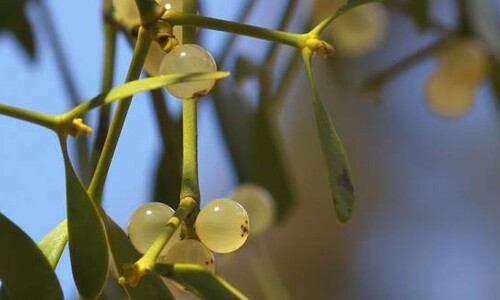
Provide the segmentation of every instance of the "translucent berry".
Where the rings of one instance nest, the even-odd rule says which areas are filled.
[[[271,194],[266,189],[259,185],[247,183],[239,185],[233,192],[230,198],[243,206],[248,214],[251,227],[249,232],[251,237],[259,235],[271,227],[274,221],[275,209],[274,201]]]
[[[117,21],[122,23],[126,25],[126,26],[130,28],[140,25],[140,15],[135,0],[112,0],[114,11],[114,15]]]
[[[183,9],[182,0],[156,0],[157,3],[162,6],[167,10],[178,11],[183,11]],[[173,29],[173,34],[176,38],[178,40],[179,44],[182,44],[182,26],[174,26]]]
[[[206,268],[212,271],[215,271],[214,256],[212,252],[203,244],[200,241],[192,239],[186,239],[174,242],[171,247],[168,248],[164,255],[163,255],[158,258],[158,262],[171,264],[178,263],[183,263],[196,264]]]
[[[470,110],[474,102],[474,94],[476,89],[476,85],[466,84],[458,82],[445,71],[438,69],[435,73],[430,76],[426,85],[426,102],[430,110],[437,115],[445,117],[460,117]]]
[[[144,63],[144,67],[150,76],[156,76],[160,75],[159,70],[161,63],[163,59],[166,54],[164,50],[162,49],[158,43],[154,42],[152,42],[150,47]]]
[[[208,51],[198,45],[192,44],[183,44],[174,47],[164,58],[159,69],[161,74],[183,73],[206,72],[215,72],[217,69],[215,61]],[[208,93],[215,83],[215,80],[206,80],[204,81],[189,82],[174,84],[167,86],[167,90],[174,96],[181,99],[193,99]]]
[[[130,219],[127,228],[130,241],[135,248],[141,253],[145,253],[160,233],[162,233],[171,216],[174,214],[174,210],[167,205],[159,202],[151,202],[141,206],[136,210],[135,210]],[[162,251],[164,254],[172,244],[180,240],[180,231],[178,228]]]
[[[184,263],[195,264],[206,268],[212,271],[215,271],[214,255],[207,247],[197,240],[188,239],[178,241],[171,245],[165,253],[165,254],[157,259],[159,263],[173,264],[178,263]],[[184,287],[170,280],[165,279],[166,283],[175,287],[182,291],[185,291]]]
[[[231,252],[241,247],[247,239],[249,232],[249,218],[244,208],[238,203],[226,198],[220,198],[212,201],[202,208],[198,215],[195,225],[196,232],[201,242],[211,250],[218,253],[226,253]]]
[[[364,54],[378,46],[384,37],[387,25],[387,14],[384,6],[379,3],[370,3],[355,8],[342,15],[330,25],[335,48],[341,53],[356,55]]]

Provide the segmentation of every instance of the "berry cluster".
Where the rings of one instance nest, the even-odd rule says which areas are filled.
[[[246,241],[249,236],[253,237],[261,234],[272,225],[274,218],[274,203],[272,197],[268,191],[262,187],[254,184],[242,184],[236,188],[229,198],[219,198],[211,201],[201,209],[197,216],[194,226],[195,236],[187,236],[178,228],[160,254],[157,262],[170,264],[177,263],[185,263],[196,264],[215,272],[215,260],[213,252],[218,253],[228,253],[239,249]],[[130,218],[127,231],[132,244],[140,253],[145,253],[165,227],[175,211],[168,205],[158,202],[150,202],[136,209]],[[179,287],[180,286],[165,279],[168,286]]]

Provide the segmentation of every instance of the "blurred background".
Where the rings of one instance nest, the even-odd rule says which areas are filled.
[[[291,77],[276,118],[283,161],[293,189],[295,202],[281,222],[234,253],[217,257],[217,272],[253,299],[356,299],[496,299],[500,293],[500,240],[497,234],[500,223],[500,186],[497,181],[500,176],[500,119],[494,84],[494,64],[499,53],[498,0],[467,1],[443,0],[428,1],[424,23],[404,8],[420,1],[393,1],[367,11],[376,16],[362,24],[378,32],[355,31],[337,34],[327,30],[323,37],[337,47],[337,55],[326,60],[316,57],[314,63],[318,89],[349,156],[356,188],[357,200],[354,219],[343,225],[336,222],[304,70],[300,63]],[[80,99],[88,99],[99,93],[103,60],[102,3],[96,0],[75,5],[67,1],[28,1],[25,10],[35,37],[36,53],[32,60],[11,33],[0,30],[0,103],[56,115],[70,108],[68,96],[57,62],[62,58],[55,51],[46,25],[47,9],[55,27]],[[0,115],[0,211],[26,231],[35,241],[39,240],[65,217],[65,190],[62,158],[56,136],[45,129]],[[145,93],[134,98],[108,177],[104,198],[105,209],[123,228],[134,210],[141,204],[154,199],[153,187],[155,172],[162,146],[150,99]],[[465,6],[470,24],[468,32],[479,38],[489,74],[476,83],[470,101],[459,110],[443,105],[433,105],[428,81],[440,65],[439,50],[423,55],[366,94],[366,80],[433,44],[451,31],[463,29],[461,15]],[[203,203],[228,194],[239,183],[215,115],[214,100],[208,97],[200,103],[199,136],[200,180]],[[313,23],[321,19],[321,12],[328,14],[339,3],[299,1],[287,31],[304,31],[316,4],[321,8],[314,13]],[[274,28],[289,1],[276,0],[271,3],[258,0],[246,22]],[[224,69],[234,71],[235,60],[242,56],[259,63],[269,43],[248,38],[240,38]],[[202,2],[203,15],[234,20],[247,1],[213,1]],[[118,35],[115,85],[123,82],[131,55],[130,45],[123,35]],[[77,299],[66,252],[57,269],[67,299]],[[217,57],[228,34],[203,30],[201,43]],[[342,34],[377,37],[362,52],[342,46]],[[246,78],[237,87],[247,95],[251,104],[257,93],[255,79]],[[258,278],[274,273],[281,279],[271,279],[275,292],[260,284]],[[285,49],[280,52],[277,69],[282,69],[291,52]],[[174,116],[179,110],[179,101],[168,98],[167,105]],[[88,124],[96,124],[97,114],[93,112],[85,118]],[[445,92],[453,96],[454,86],[448,85]],[[236,84],[229,79],[223,89]]]

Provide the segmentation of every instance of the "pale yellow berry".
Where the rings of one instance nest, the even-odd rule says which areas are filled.
[[[430,110],[437,115],[444,117],[460,117],[470,110],[474,102],[476,85],[467,84],[458,82],[445,71],[439,69],[429,77],[426,86],[426,102]]]
[[[333,40],[333,44],[339,53],[349,55],[361,55],[366,53],[378,46],[384,38],[387,25],[387,13],[385,7],[379,3],[370,3],[355,8],[343,14],[330,25]]]
[[[218,253],[226,253],[234,251],[242,246],[247,239],[250,227],[248,215],[243,207],[239,203],[227,198],[219,198],[210,202],[200,210],[195,223],[196,232],[201,242],[211,250]]]
[[[150,47],[144,63],[144,67],[150,76],[156,76],[160,75],[159,71],[161,63],[163,59],[166,54],[164,50],[162,49],[158,43],[154,42],[152,42]]]
[[[191,239],[186,239],[178,241],[168,248],[164,255],[158,258],[158,263],[173,264],[177,263],[190,264],[195,264],[203,267],[211,271],[215,272],[215,259],[213,253],[204,245],[199,241]],[[184,287],[177,283],[168,279],[163,280],[170,286],[173,286],[180,291],[185,291]]]
[[[460,84],[477,85],[485,78],[487,71],[487,56],[480,42],[473,38],[462,39],[464,38],[452,41],[442,49],[440,51],[438,55],[438,62],[439,68],[449,76],[452,77],[454,81]]]
[[[141,206],[137,209],[134,212],[130,218],[127,228],[129,238],[132,244],[139,252],[144,253],[146,252],[158,236],[160,234],[165,230],[165,227],[171,217],[174,213],[174,210],[164,203],[156,202],[151,202]],[[180,240],[180,231],[178,228],[164,248],[161,253],[165,253],[172,244]]]

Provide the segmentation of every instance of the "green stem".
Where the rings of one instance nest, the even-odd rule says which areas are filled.
[[[277,42],[299,48],[305,47],[308,36],[305,34],[300,34],[287,32],[276,30],[234,22],[196,15],[188,13],[176,11],[169,11],[162,16],[165,21],[175,25],[192,26],[237,34]]]
[[[275,267],[272,259],[266,246],[262,240],[254,240],[249,242],[245,254],[247,255],[248,261],[255,278],[257,281],[266,299],[277,299],[286,300],[291,298],[287,289],[281,279]]]
[[[103,74],[101,86],[101,92],[108,92],[113,86],[113,81],[115,66],[116,42],[117,26],[107,21],[109,19],[105,18],[104,22],[105,46],[103,68]],[[99,117],[96,136],[92,150],[91,159],[91,173],[94,172],[97,160],[101,153],[108,132],[110,120],[110,105],[103,105],[99,112]]]
[[[197,144],[197,100],[183,100],[182,110],[183,122],[183,158],[182,181],[180,196],[182,199],[186,197],[191,197],[199,201],[198,169]]]
[[[368,93],[373,93],[378,94],[380,88],[390,80],[396,76],[410,67],[424,59],[433,54],[445,44],[447,43],[449,39],[456,34],[450,33],[431,44],[420,50],[410,55],[404,59],[396,63],[384,70],[373,75],[368,79],[367,79],[363,85],[363,89]]]
[[[181,185],[180,198],[191,197],[199,202],[200,198],[200,195],[198,179],[198,152],[197,137],[198,133],[197,126],[197,99],[190,99],[182,101],[183,142],[182,181]],[[198,9],[197,0],[183,0],[183,11],[195,14]],[[183,41],[186,43],[196,43],[196,30],[184,28],[183,31]]]
[[[132,95],[118,103],[110,129],[104,145],[102,153],[99,159],[88,190],[91,199],[99,203],[102,195],[104,185],[114,152],[129,108],[131,103]],[[151,39],[149,34],[145,28],[141,26],[139,32],[133,55],[126,78],[126,82],[136,80],[139,76],[151,43]]]
[[[37,112],[27,110],[7,105],[1,104],[0,102],[0,115],[4,115],[8,116],[46,127],[52,130],[56,131],[59,129],[60,125],[59,119],[57,117]]]
[[[195,44],[197,41],[197,32],[196,28],[192,27],[184,27],[183,30],[182,39],[184,44]],[[189,13],[195,15],[197,15],[198,9],[198,1],[194,0],[182,0],[182,9],[184,13]]]

